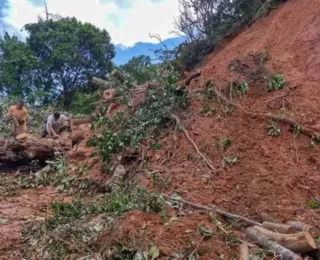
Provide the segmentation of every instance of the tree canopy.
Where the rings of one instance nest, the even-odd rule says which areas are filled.
[[[36,58],[34,54],[26,43],[19,41],[16,36],[11,36],[6,32],[2,40],[1,38],[0,41],[0,91],[10,96],[19,96],[17,95],[27,96],[31,94],[33,90],[32,87],[32,81],[33,73],[36,63]]]
[[[0,84],[1,90],[6,94],[18,95],[25,98],[35,101],[45,103],[53,102],[59,100],[65,107],[69,107],[72,102],[73,95],[79,88],[84,86],[93,76],[99,77],[103,76],[112,69],[112,60],[115,54],[114,49],[110,36],[106,30],[102,30],[88,23],[83,23],[74,18],[68,18],[48,19],[39,19],[38,22],[25,25],[28,36],[25,43],[18,40],[16,36],[10,37],[7,33],[0,42],[0,74],[1,72]],[[30,94],[34,94],[35,89],[38,92],[36,101],[34,97],[30,98]]]
[[[138,84],[142,84],[152,79],[152,76],[154,76],[156,65],[151,64],[151,58],[148,56],[144,55],[140,55],[134,57],[130,60],[126,64],[121,66],[120,69],[128,73],[135,79]]]

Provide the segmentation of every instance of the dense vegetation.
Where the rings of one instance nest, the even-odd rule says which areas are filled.
[[[205,55],[216,48],[221,40],[226,37],[235,35],[242,27],[249,26],[261,17],[266,15],[274,8],[287,0],[180,0],[181,13],[176,23],[176,29],[188,38],[180,53],[180,58],[185,68],[189,69],[193,68],[196,64],[202,60]]]
[[[66,107],[69,107],[77,91],[85,92],[91,89],[86,85],[93,76],[104,76],[112,67],[111,59],[114,57],[114,47],[110,42],[110,36],[106,30],[101,30],[92,25],[87,23],[83,24],[74,18],[65,18],[55,19],[52,18],[44,20],[40,18],[37,23],[29,24],[24,26],[29,35],[24,43],[15,36],[10,36],[7,32],[0,42],[0,90],[2,95],[15,96],[26,99],[30,104],[47,105],[58,101]]]

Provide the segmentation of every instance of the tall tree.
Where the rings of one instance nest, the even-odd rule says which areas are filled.
[[[148,56],[144,55],[140,55],[134,57],[125,64],[120,67],[123,70],[128,73],[135,79],[138,84],[142,84],[153,78],[155,72],[156,66],[151,64],[151,58]]]
[[[93,76],[103,77],[112,67],[111,61],[114,56],[114,47],[111,43],[110,36],[106,30],[101,30],[91,24],[78,21],[74,18],[65,18],[55,19],[52,18],[44,20],[40,18],[37,23],[25,24],[25,28],[30,35],[27,39],[27,43],[35,54],[37,58],[38,66],[38,72],[34,83],[39,87],[51,92],[53,98],[62,98],[63,105],[69,107],[72,101],[72,97],[77,89],[82,86]]]
[[[16,36],[10,36],[6,31],[3,38],[4,39],[0,39],[0,91],[4,94],[23,97],[25,98],[29,96],[34,91],[33,86],[32,79],[36,64],[36,57],[26,43],[19,41]]]

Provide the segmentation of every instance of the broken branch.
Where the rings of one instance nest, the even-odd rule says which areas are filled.
[[[220,209],[215,205],[207,206],[202,205],[190,202],[182,199],[171,197],[167,195],[163,194],[161,194],[161,195],[169,200],[171,200],[185,204],[194,208],[197,209],[205,210],[211,212],[215,212],[220,215],[229,219],[244,221],[250,225],[255,225],[260,226],[261,224],[255,221],[249,219],[245,217],[227,212]]]
[[[214,173],[217,172],[216,168],[212,165],[210,161],[202,154],[197,146],[193,140],[190,136],[188,132],[184,127],[181,122],[181,121],[177,116],[173,115],[170,116],[176,121],[176,123],[181,129],[184,133],[187,138],[191,143],[195,149],[197,153],[203,160],[210,170],[214,172]]]

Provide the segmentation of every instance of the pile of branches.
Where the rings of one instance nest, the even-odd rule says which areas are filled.
[[[141,85],[137,85],[128,77],[119,71],[115,70],[111,74],[113,78],[108,80],[97,79],[93,78],[94,83],[107,88],[103,99],[95,112],[92,116],[94,118],[93,129],[101,131],[101,135],[96,135],[89,141],[89,145],[97,147],[103,160],[108,160],[111,155],[122,151],[124,147],[136,147],[144,140],[151,139],[161,133],[161,129],[168,127],[172,122],[171,115],[172,111],[186,108],[188,104],[186,86],[178,86],[178,73],[171,68],[165,67],[159,69],[156,79]],[[112,116],[105,116],[104,112],[110,112],[116,102],[122,104],[122,109]],[[192,79],[188,79],[185,83],[189,84]],[[201,75],[198,71],[197,76]]]

